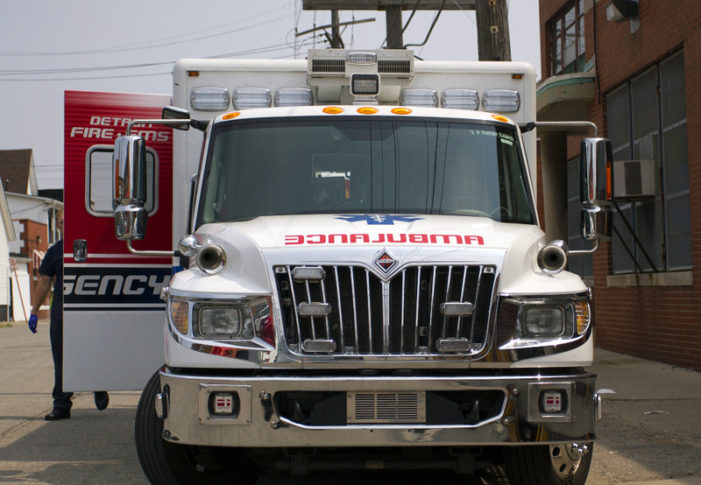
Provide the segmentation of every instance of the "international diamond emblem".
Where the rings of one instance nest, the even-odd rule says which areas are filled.
[[[379,267],[384,273],[388,273],[391,270],[397,265],[397,261],[384,249],[374,260],[375,265]]]

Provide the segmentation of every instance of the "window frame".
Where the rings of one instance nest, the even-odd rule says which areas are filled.
[[[114,145],[93,145],[86,151],[85,166],[85,189],[84,187],[85,198],[84,203],[86,212],[95,217],[113,217],[114,213],[114,209],[102,210],[93,208],[91,204],[92,186],[92,157],[94,153],[99,152],[112,154],[114,150]],[[159,169],[159,161],[157,152],[152,147],[146,147],[147,157],[147,163],[150,156],[153,157],[152,178],[152,185],[148,191],[152,194],[152,200],[147,200],[145,206],[148,210],[148,215],[152,216],[158,211]],[[154,204],[149,209],[149,203]]]
[[[570,0],[548,21],[549,70],[551,76],[580,72],[584,71],[586,48],[584,19],[585,13],[583,0]],[[569,63],[565,64],[567,52],[567,29],[574,27],[574,44],[571,48],[574,52],[574,57]],[[567,24],[567,16],[574,11],[574,19]]]

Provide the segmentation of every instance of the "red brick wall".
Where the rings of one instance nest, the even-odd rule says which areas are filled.
[[[701,313],[695,305],[701,305],[701,146],[693,141],[701,139],[701,2],[697,0],[645,0],[640,3],[640,28],[631,35],[629,20],[618,23],[606,21],[606,1],[597,1],[585,18],[587,60],[597,54],[597,99],[590,104],[589,116],[606,134],[605,95],[619,85],[682,47],[684,55],[687,112],[687,130],[693,265],[693,286],[664,286],[626,288],[608,287],[607,278],[612,272],[610,244],[602,244],[594,259],[594,288],[597,344],[603,348],[701,370]],[[547,21],[565,4],[566,0],[540,0],[542,77],[547,78],[549,74]],[[578,150],[571,140],[567,151]],[[596,21],[596,45],[594,41],[594,21]]]
[[[38,267],[34,267],[33,260],[33,252],[35,249],[39,251],[46,252],[48,248],[48,234],[47,225],[30,220],[25,219],[20,221],[24,228],[19,237],[24,243],[21,249],[21,255],[31,260],[28,264],[28,271],[30,278],[30,301],[34,302],[35,286],[39,278]],[[42,318],[48,317],[48,311],[43,311],[38,315]],[[48,304],[49,298],[46,301]]]

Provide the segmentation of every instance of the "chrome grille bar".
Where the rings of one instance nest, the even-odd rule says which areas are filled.
[[[350,274],[352,297],[353,313],[354,321],[353,319],[354,327],[354,351],[356,354],[359,353],[359,341],[358,322],[356,301],[355,280],[354,276],[353,267],[350,267]]]
[[[337,301],[337,308],[339,315],[339,321],[340,343],[339,347],[340,352],[345,353],[345,345],[344,324],[342,302],[341,297],[340,286],[339,284],[340,280],[338,274],[338,266],[333,266],[336,285]],[[329,339],[331,336],[329,333]]]

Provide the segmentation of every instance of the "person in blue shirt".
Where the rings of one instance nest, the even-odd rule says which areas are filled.
[[[53,410],[45,416],[46,420],[51,421],[70,418],[73,392],[63,392],[62,385],[63,340],[63,240],[61,239],[49,248],[39,268],[40,277],[36,287],[28,326],[31,332],[36,334],[38,321],[37,312],[49,293],[53,282],[53,295],[50,313],[50,338],[54,367]],[[106,408],[109,402],[109,397],[106,391],[95,392],[95,402],[97,409],[102,410]],[[63,233],[63,210],[56,219],[59,230]]]

